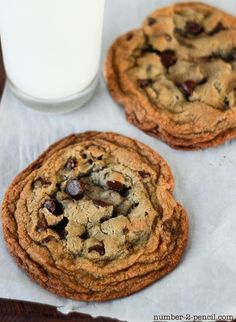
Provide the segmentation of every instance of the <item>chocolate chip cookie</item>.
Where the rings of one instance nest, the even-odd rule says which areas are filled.
[[[179,3],[156,11],[148,16],[140,29],[131,31],[118,38],[110,48],[104,68],[104,72],[110,92],[116,101],[124,106],[128,120],[147,133],[155,136],[164,141],[174,148],[185,149],[197,149],[215,146],[236,137],[236,18],[222,11],[202,3]]]
[[[174,199],[172,195],[174,183],[171,171],[166,162],[155,152],[143,144],[129,138],[113,133],[86,132],[78,135],[73,134],[54,144],[35,161],[16,177],[6,193],[2,209],[2,217],[4,237],[9,250],[19,264],[31,278],[49,290],[59,295],[78,300],[89,301],[101,301],[126,296],[143,288],[173,270],[180,260],[186,245],[188,234],[188,220],[185,210]]]

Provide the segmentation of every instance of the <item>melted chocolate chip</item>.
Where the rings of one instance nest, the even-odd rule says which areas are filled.
[[[102,257],[105,253],[105,250],[103,242],[101,246],[100,244],[89,247],[88,250],[89,253],[93,251],[94,251],[98,252]]]
[[[126,40],[128,41],[132,39],[133,37],[133,33],[128,33],[126,36]]]
[[[145,178],[150,177],[150,173],[145,171],[138,171],[139,175],[143,178]]]
[[[114,180],[110,181],[107,181],[106,184],[109,189],[116,190],[114,191],[120,192],[125,188],[124,184],[118,181]]]
[[[52,200],[49,200],[45,201],[44,206],[43,204],[44,208],[45,208],[54,215],[61,215],[63,212],[63,208],[62,204],[61,204],[56,200],[50,199]]]
[[[108,206],[109,205],[101,200],[93,200],[93,204],[98,208],[103,208]]]
[[[89,238],[90,237],[88,232],[86,229],[85,232],[79,237],[84,240],[85,240]]]
[[[64,239],[66,237],[67,233],[65,229],[68,223],[68,219],[66,217],[62,217],[64,218],[57,224],[49,227],[53,230],[59,235],[61,239]]]
[[[186,25],[185,26],[185,30],[186,34],[191,34],[189,35],[196,36],[198,35],[205,30],[203,28],[199,23],[192,21],[187,21]]]
[[[66,185],[66,193],[70,195],[71,197],[75,199],[79,199],[83,194],[84,190],[84,183],[81,181],[77,179],[69,179]]]
[[[154,25],[157,21],[156,19],[152,17],[148,17],[147,20],[147,24],[150,26]]]
[[[225,28],[221,22],[217,22],[219,23],[213,28],[214,29],[207,34],[210,35],[210,36],[215,34],[221,31],[225,30]]]
[[[65,166],[66,168],[70,170],[74,169],[77,164],[77,160],[74,158],[69,158],[67,161],[66,165]]]
[[[122,197],[127,197],[130,191],[131,187],[125,187],[119,192]]]
[[[188,80],[186,81],[181,84],[180,83],[180,87],[184,93],[187,97],[191,96],[194,90],[197,85],[198,84],[194,81],[192,80]]]
[[[109,217],[105,216],[103,217],[98,221],[101,223],[102,223],[108,220],[108,218]]]
[[[56,200],[50,199],[52,200],[49,200],[45,201],[44,205],[44,209],[45,208],[50,212],[55,215],[61,215],[63,212],[63,206]]]
[[[146,79],[138,79],[137,82],[139,87],[141,88],[145,88],[151,85],[152,85],[153,82],[152,79],[148,78]]]
[[[175,64],[177,60],[175,53],[173,50],[167,50],[161,53],[161,61],[163,65],[167,68]]]
[[[118,216],[119,215],[114,209],[112,213],[112,218],[114,218]]]

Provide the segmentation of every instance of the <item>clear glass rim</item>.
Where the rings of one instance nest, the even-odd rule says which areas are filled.
[[[10,79],[7,74],[7,83],[10,89],[13,93],[19,100],[25,104],[25,106],[39,112],[51,114],[60,114],[72,111],[79,108],[87,102],[93,95],[97,87],[99,78],[97,73],[92,81],[84,90],[70,96],[64,97],[64,98],[48,100],[49,99],[42,99],[36,98],[26,93],[18,88]]]

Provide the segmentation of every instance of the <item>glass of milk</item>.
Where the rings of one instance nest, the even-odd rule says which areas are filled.
[[[0,30],[4,63],[9,85],[16,96],[27,105],[38,110],[48,112],[66,112],[77,108],[86,103],[93,95],[97,87],[102,34],[103,17],[105,0],[0,0]]]

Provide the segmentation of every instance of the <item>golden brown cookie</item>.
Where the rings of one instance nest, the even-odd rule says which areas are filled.
[[[35,161],[17,176],[6,193],[2,209],[2,217],[4,237],[10,252],[31,278],[52,292],[72,299],[88,301],[101,301],[126,296],[143,288],[173,270],[180,260],[186,245],[188,234],[188,220],[185,210],[174,199],[172,195],[174,184],[173,176],[168,165],[158,154],[142,143],[114,133],[87,132],[78,135],[73,134],[54,144]]]
[[[110,92],[116,101],[124,106],[128,120],[147,133],[156,136],[174,148],[187,149],[196,149],[216,146],[236,136],[236,18],[220,10],[202,3],[180,3],[155,11],[144,22],[141,29],[133,30],[118,38],[110,48],[104,68],[104,72]]]

